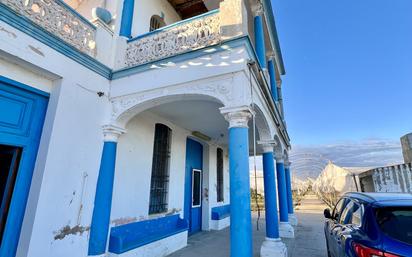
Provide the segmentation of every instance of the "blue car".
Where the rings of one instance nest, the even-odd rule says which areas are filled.
[[[325,208],[324,215],[326,219],[324,228],[328,253],[328,257],[412,257],[412,194],[380,193],[346,193],[338,202],[332,212]]]

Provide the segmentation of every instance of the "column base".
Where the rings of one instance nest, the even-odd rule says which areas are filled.
[[[262,244],[260,252],[260,257],[287,257],[287,249],[286,245],[282,242],[280,238],[274,239],[270,238],[266,238],[266,239]]]
[[[281,238],[294,238],[294,230],[292,226],[289,222],[280,222],[279,227],[279,233]]]
[[[292,226],[297,226],[298,224],[298,220],[295,214],[288,214],[288,218],[289,222]]]

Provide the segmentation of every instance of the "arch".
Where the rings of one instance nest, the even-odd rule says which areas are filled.
[[[259,140],[264,141],[268,141],[272,139],[271,134],[270,127],[268,122],[263,112],[259,106],[255,104],[253,109],[255,113],[255,121],[258,134],[257,132],[257,134],[259,138]]]
[[[125,128],[128,122],[134,117],[140,113],[151,108],[164,104],[179,101],[195,100],[204,101],[208,101],[215,102],[225,107],[225,99],[220,99],[215,96],[208,95],[199,93],[197,94],[193,93],[189,94],[178,93],[180,94],[164,94],[160,96],[156,94],[139,94],[131,96],[120,97],[112,101],[112,105],[113,109],[112,112],[111,123],[122,128]]]

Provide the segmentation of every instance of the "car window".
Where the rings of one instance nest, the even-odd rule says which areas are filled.
[[[339,223],[344,224],[351,224],[356,225],[360,227],[363,214],[363,206],[351,200],[342,212],[342,214],[339,220]]]
[[[364,209],[363,205],[355,203],[353,209],[351,224],[358,226],[361,226],[361,222],[363,217]]]
[[[339,215],[343,207],[343,205],[345,201],[345,199],[343,198],[339,200],[334,209],[332,214],[332,218],[336,220],[339,218]]]
[[[354,204],[354,202],[352,201],[350,201],[343,210],[338,222],[341,224],[349,224],[351,222],[352,216],[352,212]]]
[[[388,236],[394,239],[408,244],[412,244],[412,207],[387,207],[385,208],[379,208],[375,210],[376,219],[379,226],[382,232]]]

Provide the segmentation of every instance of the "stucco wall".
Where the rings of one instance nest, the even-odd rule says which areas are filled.
[[[191,132],[174,124],[171,122],[155,114],[146,111],[138,115],[131,120],[126,127],[128,132],[119,138],[114,189],[113,195],[111,220],[113,226],[151,218],[148,214],[150,191],[150,185],[152,166],[152,161],[154,134],[154,128],[156,123],[161,123],[167,125],[172,131],[172,137],[170,167],[170,177],[168,197],[168,213],[175,212],[179,213],[183,216],[186,149],[186,139],[191,136]],[[210,218],[210,209],[216,206],[229,203],[229,177],[227,151],[224,147],[224,202],[217,202],[217,191],[216,187],[217,183],[216,172],[216,150],[218,146],[201,142],[204,147],[203,188],[203,197],[202,201],[203,207],[203,229],[208,231]]]
[[[412,164],[402,164],[374,169],[360,175],[360,180],[364,191],[385,192],[412,193]],[[374,185],[370,185],[372,181]]]
[[[401,137],[401,142],[403,155],[405,163],[412,163],[412,133],[411,133]]]
[[[153,153],[154,133],[155,123],[161,123],[167,125],[172,131],[172,136],[170,164],[170,177],[168,199],[168,210],[182,213],[183,208],[185,172],[185,159],[186,139],[188,135],[187,131],[178,127],[172,123],[153,114],[146,112],[137,116],[130,121],[127,127],[128,132],[119,138],[115,180],[113,196],[112,219],[112,224],[118,224],[135,220],[142,220],[148,218],[148,214]]]

